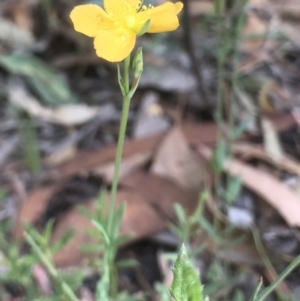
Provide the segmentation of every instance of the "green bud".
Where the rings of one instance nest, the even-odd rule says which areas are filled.
[[[148,19],[141,28],[137,34],[137,36],[141,36],[147,32],[150,27],[152,21],[150,20],[152,19]]]
[[[143,56],[142,47],[139,47],[136,52],[135,56],[133,60],[132,67],[134,71],[134,76],[135,78],[139,78],[143,70]]]
[[[184,245],[182,245],[181,249],[174,264],[173,273],[174,276],[170,291],[172,298],[176,301],[208,301],[203,295],[203,288],[199,278],[198,274],[189,260]]]

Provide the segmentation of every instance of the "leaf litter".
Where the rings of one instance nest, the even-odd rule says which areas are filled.
[[[43,20],[37,18],[33,9],[41,9],[34,0],[27,5],[12,6],[0,3],[5,14],[0,13],[0,40],[6,47],[0,46],[0,68],[1,90],[0,130],[1,186],[7,190],[7,199],[20,199],[13,232],[17,240],[21,240],[24,220],[41,229],[48,219],[55,218],[55,224],[52,241],[57,241],[70,229],[74,231],[74,236],[65,248],[56,254],[55,262],[60,267],[85,265],[89,256],[96,257],[101,253],[87,254],[80,246],[94,240],[85,230],[94,228],[82,213],[81,207],[93,213],[99,188],[111,184],[118,121],[120,114],[120,96],[113,80],[114,68],[96,59],[92,54],[92,46],[68,30],[65,25],[68,21],[67,12],[74,3],[47,7],[51,13]],[[232,148],[233,156],[226,161],[224,173],[241,176],[242,192],[231,208],[213,194],[208,198],[203,215],[202,232],[193,237],[192,246],[204,245],[209,254],[206,258],[218,257],[233,264],[234,268],[246,265],[255,269],[263,265],[250,231],[239,226],[228,236],[229,242],[222,242],[220,249],[216,250],[209,225],[213,223],[212,213],[217,212],[218,221],[226,230],[231,224],[229,212],[233,208],[248,210],[242,195],[246,191],[253,204],[254,220],[257,224],[266,251],[277,272],[294,256],[299,246],[297,236],[299,200],[299,167],[297,109],[300,94],[295,84],[298,80],[299,10],[298,2],[290,0],[285,3],[250,0],[247,9],[247,21],[242,31],[243,38],[240,42],[241,59],[238,68],[240,84],[234,93],[237,99],[236,120],[243,122],[260,110],[263,117],[262,126],[253,121]],[[201,25],[202,30],[193,29],[200,71],[197,78],[191,68],[191,51],[185,52],[178,42],[180,33],[160,37],[148,44],[144,40],[147,66],[141,88],[133,102],[121,170],[121,183],[118,193],[118,203],[128,202],[121,228],[122,233],[131,235],[127,247],[134,253],[137,241],[148,242],[152,234],[168,229],[170,223],[177,223],[173,208],[175,203],[180,203],[187,212],[193,213],[198,203],[198,194],[207,189],[214,191],[213,182],[214,173],[210,170],[208,162],[209,152],[203,151],[215,147],[217,127],[211,116],[211,108],[215,106],[214,100],[206,107],[206,99],[199,100],[197,85],[202,85],[210,100],[215,99],[216,66],[215,39],[210,19],[213,14],[213,1],[197,1],[190,4],[190,18],[206,17],[207,23]],[[10,114],[12,105],[35,122],[32,129],[36,131],[38,153],[41,157],[41,170],[33,177],[23,163],[17,123]],[[44,273],[37,267],[32,271],[45,295],[51,293]],[[141,103],[155,94],[155,103],[160,113],[144,112]],[[115,115],[106,119],[101,116],[101,109],[109,103]],[[17,176],[22,192],[8,179],[12,172]],[[165,117],[164,112],[176,111],[183,115],[179,118]],[[137,291],[146,290],[147,282],[152,283],[147,276]],[[267,268],[263,274],[273,282],[275,274],[269,275]],[[231,86],[224,90],[225,98],[229,98]],[[92,296],[82,288],[82,293],[88,300]],[[228,127],[224,126],[222,135],[229,135]],[[183,106],[175,102],[177,97],[184,100]],[[203,275],[209,283],[209,272]],[[245,238],[241,243],[236,242],[241,236]],[[207,260],[201,264],[207,269]],[[159,248],[165,248],[164,243],[160,243]],[[284,282],[283,291],[288,291]],[[280,33],[282,38],[275,38]]]

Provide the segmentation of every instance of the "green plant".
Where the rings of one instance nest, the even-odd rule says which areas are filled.
[[[44,232],[41,234],[37,231],[30,225],[26,225],[26,231],[24,235],[27,242],[31,247],[33,252],[36,256],[39,261],[45,266],[47,270],[55,284],[58,289],[55,293],[58,296],[62,297],[66,297],[72,301],[80,301],[77,297],[74,292],[76,288],[71,286],[69,282],[68,284],[65,280],[55,267],[53,263],[53,258],[55,253],[63,248],[67,243],[72,236],[72,232],[70,231],[65,234],[62,238],[55,243],[51,242],[51,237],[53,226],[53,222],[49,221],[46,226]],[[80,280],[83,279],[79,272],[75,277],[80,279],[77,281],[72,281],[72,283],[80,284]]]
[[[208,301],[210,298],[203,296],[203,288],[198,274],[190,262],[185,249],[185,245],[182,245],[174,265],[173,272],[174,277],[170,291],[172,297],[177,301]]]
[[[0,288],[1,296],[5,294],[5,288],[8,286],[15,286],[20,288],[21,292],[26,290],[26,296],[29,298],[37,297],[39,292],[35,288],[34,280],[31,276],[31,270],[33,266],[37,262],[36,258],[32,255],[22,255],[20,251],[19,245],[11,239],[8,239],[9,234],[9,230],[11,227],[11,222],[2,222],[0,229],[0,246],[1,255],[0,264],[3,269],[0,274]]]
[[[191,215],[188,215],[182,205],[178,203],[174,204],[174,209],[177,220],[177,225],[173,224],[169,226],[172,232],[179,238],[181,242],[186,244],[188,247],[190,239],[200,231],[199,222],[202,217],[206,201],[209,196],[207,190],[206,192],[201,193],[199,197],[198,205]]]
[[[204,294],[203,287],[200,280],[199,276],[195,269],[192,265],[187,255],[184,244],[182,246],[176,259],[173,270],[173,274],[174,276],[170,292],[175,301],[208,301],[209,297]],[[281,274],[271,285],[262,290],[261,291],[262,283],[262,279],[259,280],[254,290],[250,301],[264,301],[268,295],[272,293],[280,282],[287,276],[300,264],[300,255],[293,260],[290,264]],[[237,291],[234,296],[232,301],[239,300],[244,300],[241,292]]]

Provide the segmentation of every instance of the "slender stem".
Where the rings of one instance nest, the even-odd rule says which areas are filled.
[[[278,274],[272,264],[268,256],[261,240],[260,237],[258,229],[256,227],[252,227],[252,231],[255,245],[258,252],[264,264],[269,271],[272,276],[272,277],[277,278],[278,276]],[[278,292],[276,290],[277,295],[281,298],[280,299],[284,300],[284,297],[280,291],[279,289]]]
[[[300,255],[298,255],[290,264],[281,274],[270,286],[263,290],[261,294],[259,294],[259,297],[254,301],[263,301],[276,287],[280,282],[292,272],[292,270],[296,268],[300,263]]]
[[[217,131],[216,135],[217,143],[217,147],[222,138],[222,128],[223,124],[222,103],[223,98],[222,95],[222,91],[224,72],[224,51],[223,47],[224,41],[224,31],[222,22],[223,20],[224,11],[226,3],[222,0],[215,0],[215,9],[217,16],[217,98],[216,115]],[[214,184],[217,198],[221,189],[221,172],[216,172],[214,178]],[[215,233],[218,233],[219,227],[219,223],[217,211],[215,211],[213,217],[213,226]],[[216,236],[213,242],[215,251],[217,250],[217,246],[218,242]]]
[[[260,290],[263,283],[262,277],[260,277],[259,281],[258,281],[254,291],[250,300],[251,301],[255,301],[257,298]]]
[[[50,261],[45,255],[38,245],[29,233],[26,233],[26,240],[30,245],[33,249],[39,258],[43,263],[46,267],[51,276],[58,282],[62,289],[64,293],[68,296],[71,301],[79,301],[79,300],[73,292],[69,285],[66,283],[58,273],[54,266]]]
[[[215,0],[215,8],[217,15],[217,101],[216,112],[217,134],[217,143],[222,139],[222,128],[223,124],[222,103],[223,97],[222,97],[224,70],[224,56],[225,58],[224,51],[224,38],[223,17],[224,11],[224,7],[225,3],[221,0]],[[219,176],[217,180],[219,182]]]
[[[234,129],[235,123],[234,117],[235,105],[235,92],[238,85],[238,73],[237,68],[238,70],[239,56],[239,43],[241,38],[242,32],[246,17],[246,14],[244,10],[248,0],[242,0],[240,4],[239,11],[239,16],[237,22],[235,26],[234,35],[233,45],[232,66],[233,69],[231,79],[231,90],[232,88],[231,94],[229,110],[229,134],[230,132],[229,139],[229,154],[231,157],[231,151],[234,140],[232,133]]]
[[[126,130],[129,111],[130,105],[130,97],[128,96],[129,92],[129,75],[130,59],[129,55],[124,62],[124,86],[126,94],[123,96],[123,100],[121,120],[119,132],[117,148],[115,160],[113,181],[111,191],[110,206],[109,210],[108,217],[107,231],[109,236],[111,237],[112,233],[114,214],[115,201],[117,192],[117,188],[119,180],[120,164],[121,166],[123,148]]]

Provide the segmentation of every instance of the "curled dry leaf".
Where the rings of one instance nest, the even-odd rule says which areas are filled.
[[[264,151],[262,147],[260,146],[247,143],[239,143],[234,145],[232,149],[235,154],[237,154],[241,155],[243,159],[250,160],[248,159],[254,158],[259,159],[273,165],[276,168],[296,175],[300,177],[300,164],[291,158],[290,158],[285,155],[279,160],[274,160],[274,158]]]
[[[47,107],[42,106],[35,98],[31,96],[26,92],[24,87],[19,86],[15,86],[15,89],[10,89],[10,93],[9,98],[12,103],[17,107],[25,111],[32,116],[41,118],[47,121],[66,126],[73,126],[82,124],[90,120],[96,116],[99,112],[99,108],[95,107],[90,107],[86,105],[80,104],[73,104],[63,105],[56,109],[52,109]]]
[[[300,226],[300,198],[298,194],[294,193],[291,189],[268,173],[245,164],[237,160],[231,159],[227,159],[224,167],[226,172],[232,175],[240,175],[242,178],[242,184],[244,185],[260,196],[278,211],[285,220],[289,226],[294,227]],[[212,155],[211,149],[200,145],[199,151],[206,159],[210,159]]]
[[[80,104],[69,104],[71,105],[66,105],[62,106],[57,109],[52,111],[51,118],[49,121],[56,123],[57,123],[68,126],[79,125],[85,123],[95,117],[96,117],[99,110],[97,107],[90,107],[86,105]]]

